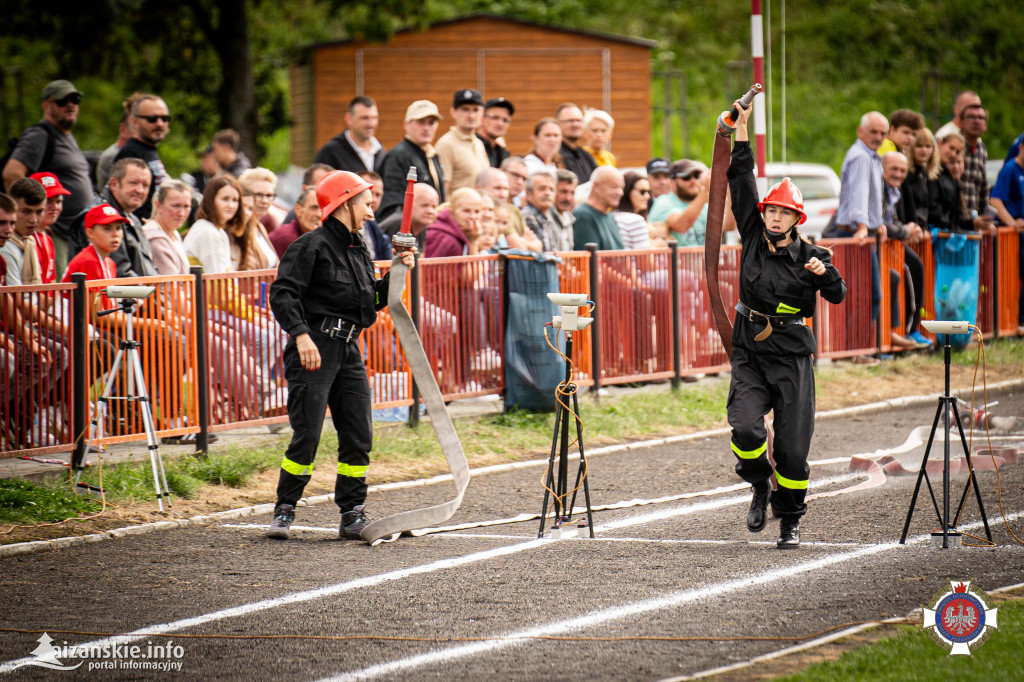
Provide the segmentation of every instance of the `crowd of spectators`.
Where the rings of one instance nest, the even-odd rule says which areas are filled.
[[[441,110],[430,100],[412,101],[404,115],[404,137],[389,150],[375,137],[380,118],[375,101],[363,95],[352,99],[344,116],[346,128],[324,144],[305,173],[292,211],[279,223],[271,211],[279,179],[268,169],[251,166],[235,130],[219,130],[201,154],[202,167],[175,180],[161,161],[160,144],[171,131],[172,113],[161,96],[136,92],[124,100],[114,141],[101,155],[93,173],[72,132],[84,95],[70,81],[56,80],[42,90],[42,120],[24,131],[0,172],[6,193],[0,197],[0,285],[53,283],[69,276],[69,262],[95,243],[98,223],[88,217],[97,207],[116,212],[119,235],[109,253],[96,261],[88,273],[121,277],[185,274],[195,264],[209,274],[273,269],[297,237],[318,228],[320,220],[314,188],[319,178],[334,168],[356,172],[373,185],[374,217],[362,232],[363,243],[374,259],[391,258],[390,238],[400,229],[408,169],[417,169],[410,227],[424,257],[464,256],[509,248],[535,252],[574,250],[595,242],[599,249],[648,249],[674,241],[681,246],[701,246],[705,241],[710,171],[700,160],[651,158],[644,167],[621,172],[612,151],[615,122],[610,113],[565,102],[553,107],[552,116],[532,122],[532,148],[510,151],[504,137],[514,122],[515,104],[502,96],[486,100],[473,87],[455,91],[448,113],[452,126],[438,137]],[[826,236],[917,242],[928,238],[930,229],[993,233],[998,224],[1024,229],[1024,157],[1018,137],[993,188],[985,176],[987,112],[976,93],[967,90],[956,96],[953,119],[933,136],[918,113],[900,108],[887,117],[875,111],[863,115],[842,167],[840,202]],[[235,291],[218,311],[217,329],[244,339],[259,369],[253,377],[240,370],[247,362],[225,350],[225,369],[235,382],[273,391],[274,360],[269,349],[282,346],[264,303]],[[4,353],[15,359],[4,366],[28,368],[23,357],[32,353],[64,363],[59,321],[45,310],[19,310],[39,332],[18,336],[14,319],[3,320]],[[918,329],[924,297],[922,262],[907,249],[906,271],[887,273],[890,287],[903,287],[908,302],[905,319],[893,321],[895,346],[908,349],[928,343]],[[877,320],[883,277],[874,254],[872,320]],[[726,209],[726,231],[735,227],[731,210]]]

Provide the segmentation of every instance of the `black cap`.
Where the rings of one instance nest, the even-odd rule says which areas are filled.
[[[479,91],[472,89],[460,89],[454,94],[452,107],[456,109],[463,104],[472,104],[483,105],[483,100],[482,95]]]
[[[657,157],[648,161],[646,165],[646,171],[649,176],[654,174],[661,173],[670,174],[671,164],[667,159],[661,157]]]
[[[489,99],[484,106],[485,110],[496,107],[506,108],[510,116],[514,115],[515,108],[512,103],[503,97]]]

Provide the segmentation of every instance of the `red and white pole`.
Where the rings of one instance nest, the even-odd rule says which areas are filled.
[[[765,174],[766,152],[766,136],[765,95],[763,90],[754,98],[755,156],[759,190],[763,195],[767,190]],[[762,0],[751,0],[752,5],[751,24],[751,49],[753,65],[754,82],[765,86],[764,73],[764,59],[762,9]]]

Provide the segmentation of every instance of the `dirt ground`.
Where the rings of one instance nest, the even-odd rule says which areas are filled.
[[[193,500],[174,498],[172,510],[165,513],[158,512],[151,501],[130,503],[123,505],[108,504],[105,510],[89,518],[69,520],[61,523],[0,527],[0,545],[94,533],[137,524],[185,518],[273,501],[278,475],[276,469],[254,475],[245,487],[206,486],[201,497]],[[818,390],[817,409],[819,413],[840,408],[867,404],[908,395],[940,394],[943,387],[942,366],[899,361],[872,368],[854,365],[848,362],[826,363],[817,369],[819,386],[824,384],[832,390]],[[423,478],[448,472],[447,465],[441,455],[433,459],[374,464],[371,470],[370,484]],[[951,371],[951,386],[968,400],[974,380],[974,367],[954,367]],[[988,368],[987,384],[1020,378],[1024,373],[1020,367]],[[309,497],[333,492],[333,481],[315,476],[305,491]],[[508,462],[503,456],[485,454],[469,458],[471,466],[479,467]],[[984,404],[982,381],[978,374],[976,403]],[[593,439],[590,447],[612,443],[606,439]],[[727,381],[729,375],[725,374],[707,381]],[[677,434],[701,430],[696,428],[680,428]],[[545,456],[547,452],[537,452],[536,457]],[[651,434],[655,437],[674,434]]]

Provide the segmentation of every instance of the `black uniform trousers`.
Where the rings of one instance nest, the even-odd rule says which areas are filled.
[[[338,435],[338,467],[335,488],[335,501],[342,512],[350,511],[356,506],[364,503],[366,495],[366,474],[372,442],[372,405],[369,383],[357,336],[348,341],[330,338],[316,327],[309,333],[321,356],[321,368],[315,371],[308,371],[302,366],[294,340],[289,340],[284,353],[285,371],[289,386],[288,413],[293,435],[282,462],[277,494],[279,504],[296,504],[311,477],[314,458],[319,444],[326,408],[330,407],[333,422]]]
[[[766,481],[774,471],[767,457],[767,434],[763,417],[773,409],[775,475],[779,487],[771,495],[772,506],[781,515],[800,517],[806,512],[805,498],[809,475],[807,459],[814,428],[815,393],[812,360],[810,355],[762,355],[740,347],[734,347],[732,358],[732,376],[727,406],[728,420],[732,430],[732,449],[737,458],[736,471],[739,476],[752,484]]]

